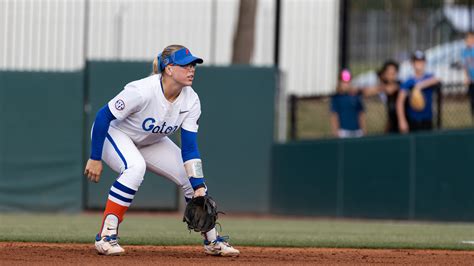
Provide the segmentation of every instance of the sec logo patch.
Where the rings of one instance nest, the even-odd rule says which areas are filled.
[[[121,111],[125,108],[125,104],[123,100],[119,99],[120,100],[117,100],[115,104],[115,108],[120,111]]]

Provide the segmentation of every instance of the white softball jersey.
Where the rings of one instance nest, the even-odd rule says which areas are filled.
[[[167,100],[164,95],[161,83],[161,75],[157,74],[146,78],[129,83],[125,87],[116,97],[109,101],[108,106],[112,113],[117,119],[111,122],[111,127],[118,129],[126,134],[139,146],[152,144],[167,136],[171,135],[181,127],[187,131],[198,132],[198,120],[201,114],[201,110],[199,98],[192,88],[188,86],[183,88],[179,96],[172,103]]]
[[[180,94],[174,102],[169,102],[164,95],[161,83],[161,75],[157,74],[127,84],[124,89],[108,103],[108,107],[116,119],[111,122],[104,145],[102,156],[102,160],[120,175],[117,180],[127,188],[137,191],[141,184],[146,170],[147,169],[158,175],[168,178],[182,188],[185,197],[192,198],[193,191],[183,164],[180,148],[167,137],[175,132],[181,127],[187,131],[198,132],[198,120],[201,113],[199,97],[190,86],[184,87]],[[113,191],[109,195],[109,199],[123,206],[129,206],[135,195],[121,191]]]

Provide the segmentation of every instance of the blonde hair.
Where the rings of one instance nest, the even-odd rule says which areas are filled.
[[[175,45],[170,45],[165,48],[164,49],[161,54],[161,57],[162,59],[170,56],[172,53],[185,47],[181,45],[173,44]],[[151,74],[156,74],[161,73],[161,71],[158,60],[158,57],[155,57],[153,63],[153,73]]]

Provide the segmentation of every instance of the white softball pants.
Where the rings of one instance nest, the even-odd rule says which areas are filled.
[[[137,147],[133,142],[130,137],[121,131],[109,126],[107,137],[105,141],[102,155],[102,159],[111,169],[120,174],[118,181],[127,187],[137,191],[143,180],[146,169],[158,175],[166,177],[182,188],[185,197],[192,198],[194,193],[184,168],[180,148],[176,145],[167,137],[164,138],[158,142],[144,147]]]

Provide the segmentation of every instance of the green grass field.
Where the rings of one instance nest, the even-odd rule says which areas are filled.
[[[431,249],[474,250],[474,245],[462,244],[461,240],[474,240],[474,224],[466,223],[438,223],[347,220],[297,219],[283,218],[248,218],[223,216],[221,220],[224,235],[228,233],[231,237],[231,243],[237,246],[321,247],[372,248],[406,248]],[[66,215],[0,214],[0,241],[43,242],[92,243],[101,219],[99,214]],[[120,228],[121,243],[128,245],[197,245],[201,243],[201,239],[198,233],[188,231],[178,215],[129,214]]]

